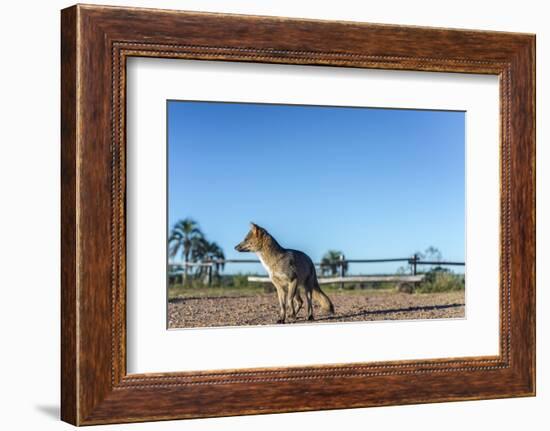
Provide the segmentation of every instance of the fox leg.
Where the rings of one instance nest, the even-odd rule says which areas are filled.
[[[299,289],[297,289],[296,292],[294,300],[295,301],[296,315],[298,315],[298,314],[301,309],[303,305],[303,301],[301,297]]]
[[[286,315],[286,289],[283,288],[280,284],[276,283],[274,283],[275,285],[278,297],[279,305],[280,309],[279,312],[279,318],[276,323],[285,323]]]
[[[307,307],[307,320],[314,320],[313,313],[312,295],[313,293],[311,288],[306,287],[305,290],[306,299]]]
[[[294,300],[297,290],[297,280],[295,279],[288,284],[287,301],[287,308],[289,309],[291,318],[294,319],[296,318],[296,313],[294,305]]]

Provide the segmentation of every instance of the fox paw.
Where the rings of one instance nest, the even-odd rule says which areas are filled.
[[[312,316],[308,316],[307,320],[309,321],[313,321],[314,319],[314,317]]]
[[[279,324],[284,324],[285,322],[285,320],[283,319],[278,319],[276,323]]]

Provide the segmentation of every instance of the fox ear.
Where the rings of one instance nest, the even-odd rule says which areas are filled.
[[[251,222],[250,223],[250,227],[253,232],[256,232],[258,228],[258,227],[255,223]]]

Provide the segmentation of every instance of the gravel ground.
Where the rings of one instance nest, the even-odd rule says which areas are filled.
[[[424,294],[410,294],[391,291],[359,292],[343,292],[327,292],[335,306],[335,316],[323,315],[317,306],[314,307],[315,322],[338,322],[388,320],[436,319],[445,318],[463,318],[465,314],[465,305],[464,291]],[[276,293],[245,296],[191,297],[171,299],[168,304],[169,328],[263,325],[276,323],[278,310]],[[313,323],[307,321],[304,308],[297,315],[296,323]]]

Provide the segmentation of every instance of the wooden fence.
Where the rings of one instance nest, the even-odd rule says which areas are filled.
[[[332,284],[339,283],[341,288],[347,283],[372,283],[377,282],[416,283],[420,282],[424,279],[424,274],[418,274],[418,267],[427,265],[434,266],[464,266],[465,262],[436,260],[423,260],[416,254],[411,257],[399,258],[377,259],[346,259],[344,255],[341,255],[339,260],[328,263],[330,264],[315,263],[316,268],[321,269],[327,266],[334,266],[338,267],[338,275],[329,277],[318,277],[319,284]],[[411,266],[411,275],[346,275],[346,268],[351,264],[364,263],[362,264],[375,263],[385,263],[388,262],[404,262]],[[213,268],[216,266],[234,263],[252,263],[259,264],[261,261],[254,259],[226,259],[222,260],[213,260],[201,262],[191,262],[176,264],[169,264],[168,267],[169,274],[180,273],[187,267],[206,267],[207,271],[206,276],[208,285],[212,284]],[[248,282],[269,283],[269,278],[265,276],[248,276]]]

